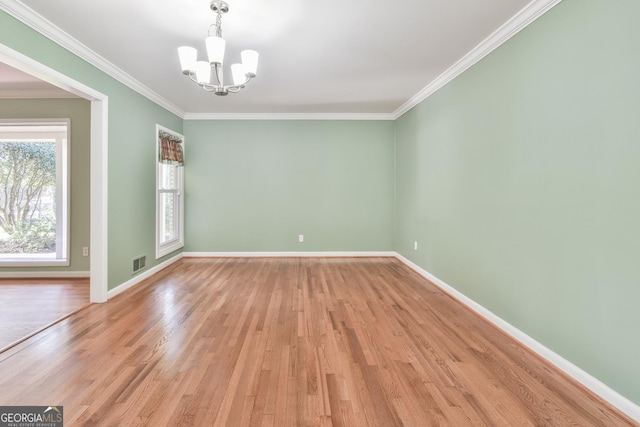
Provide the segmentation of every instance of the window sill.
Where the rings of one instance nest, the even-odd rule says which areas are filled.
[[[5,267],[56,267],[69,266],[70,264],[69,259],[56,259],[54,254],[0,254],[0,268]]]
[[[158,259],[175,251],[184,247],[184,242],[180,241],[176,241],[156,248],[156,259]]]

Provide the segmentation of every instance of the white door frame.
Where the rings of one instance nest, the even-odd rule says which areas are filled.
[[[91,101],[90,167],[90,302],[99,303],[107,301],[108,295],[108,235],[107,231],[108,171],[108,97],[101,93],[79,82],[0,43],[0,61],[85,99]]]

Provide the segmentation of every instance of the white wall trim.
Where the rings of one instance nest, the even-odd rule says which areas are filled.
[[[349,251],[305,252],[289,251],[291,252],[183,252],[184,257],[268,257],[394,257],[398,254],[392,251]]]
[[[108,291],[108,298],[110,299],[119,294],[131,288],[157,273],[173,264],[183,258],[183,254],[181,253],[149,269],[127,281]]]
[[[433,94],[500,46],[536,20],[563,0],[533,0],[524,8],[449,68],[396,110],[392,115],[396,119],[400,117],[405,113]]]
[[[90,269],[91,273],[90,282],[90,303],[102,303],[107,301],[108,281],[108,98],[104,96],[99,99],[92,99],[91,104],[90,169]]]
[[[512,325],[435,276],[396,252],[396,258],[454,298],[490,322],[511,337],[553,365],[634,420],[640,423],[640,407],[603,383],[599,380],[561,356]]]
[[[6,271],[8,272],[2,271],[0,274],[0,278],[71,278],[90,278],[90,271]]]
[[[61,73],[5,45],[0,44],[0,61],[12,67],[29,74],[84,99],[103,99],[105,95],[81,83],[76,81]],[[2,9],[2,2],[0,2],[0,9]]]
[[[89,63],[148,99],[180,117],[184,117],[184,111],[113,64],[61,29],[21,2],[17,1],[2,1],[0,5],[0,10],[2,10]]]
[[[370,121],[382,121],[386,120],[390,121],[395,120],[395,116],[390,113],[186,113],[183,118],[186,120],[337,120]]]

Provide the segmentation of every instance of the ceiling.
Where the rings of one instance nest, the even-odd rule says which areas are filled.
[[[182,116],[214,114],[392,114],[441,76],[495,32],[537,0],[406,0],[391,2],[387,0],[313,1],[291,0],[228,0],[230,11],[222,18],[223,36],[227,40],[226,66],[239,61],[241,49],[255,49],[260,55],[257,77],[240,93],[222,97],[204,91],[181,74],[176,47],[190,45],[198,49],[200,58],[204,60],[204,38],[214,18],[207,0],[114,0],[99,2],[80,0],[65,0],[64,5],[50,0],[23,0],[14,2],[35,16],[39,15],[54,26],[59,37],[80,42],[81,50],[97,57],[148,93]],[[3,66],[0,70],[0,85],[18,85],[24,77]]]
[[[41,80],[33,76],[1,62],[0,63],[0,99],[29,98],[68,98],[76,96],[57,87]]]

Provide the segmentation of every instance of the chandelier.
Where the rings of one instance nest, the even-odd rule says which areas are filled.
[[[224,85],[223,61],[225,50],[225,41],[222,37],[222,15],[228,12],[229,8],[227,2],[214,0],[210,4],[210,8],[216,15],[215,23],[210,26],[208,36],[205,40],[208,61],[197,61],[198,49],[188,46],[180,46],[178,51],[182,72],[206,91],[213,92],[217,95],[226,96],[229,92],[236,93],[246,86],[249,81],[256,76],[258,53],[253,50],[245,50],[241,52],[242,63],[234,64],[230,67],[232,75],[233,85]],[[216,80],[211,82],[212,70]]]

